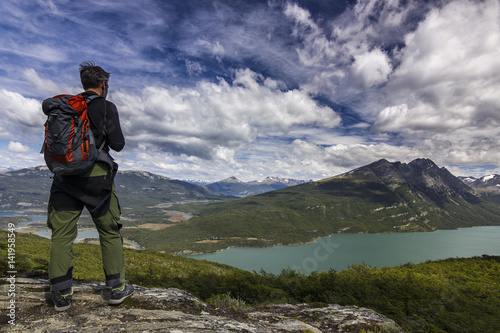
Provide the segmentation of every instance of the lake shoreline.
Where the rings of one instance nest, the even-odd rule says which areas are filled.
[[[241,245],[235,244],[219,249],[211,251],[194,251],[188,250],[178,251],[172,254],[179,256],[195,258],[199,256],[211,255],[215,255],[236,249],[272,249],[282,247],[297,247],[317,244],[318,240],[340,235],[394,235],[417,234],[433,234],[440,231],[451,231],[465,229],[470,229],[484,227],[499,227],[495,225],[480,226],[466,227],[420,231],[405,231],[401,230],[392,232],[382,232],[378,233],[366,232],[350,232],[346,229],[339,230],[338,232],[323,236],[319,236],[307,241],[288,244],[269,244],[269,246],[263,246],[264,242],[269,240],[242,238]],[[12,211],[0,212],[0,217],[9,217],[29,218],[33,220],[30,222],[18,222],[23,225],[16,227],[18,232],[22,232],[36,234],[42,237],[49,238],[49,236],[38,233],[47,233],[46,222],[35,221],[42,219],[46,219],[46,216],[41,214],[45,211],[31,210],[21,210],[19,211]],[[91,242],[98,239],[97,230],[90,227],[86,227],[81,229],[79,227],[79,232],[88,232],[94,230],[97,235],[86,236],[77,238],[77,242]],[[129,245],[128,247],[139,250],[148,249],[143,245],[129,239],[125,239]],[[255,246],[249,246],[248,241],[257,241],[260,243]],[[231,239],[219,239],[216,241],[225,240]],[[233,237],[231,240],[236,240]]]
[[[449,230],[450,231],[454,230],[474,228],[479,227],[483,227],[496,226],[500,227],[500,225],[479,225],[477,226],[465,227],[461,227],[446,229],[438,229],[423,231],[422,230],[416,231],[373,232],[349,232],[341,231],[323,236],[319,236],[310,241],[301,242],[286,244],[280,243],[267,246],[245,246],[243,243],[242,246],[237,245],[233,245],[223,248],[212,251],[197,251],[185,250],[178,252],[171,253],[174,255],[183,256],[213,254],[219,253],[233,248],[260,248],[264,249],[276,247],[281,246],[298,246],[312,244],[316,243],[317,239],[328,237],[335,235],[340,235],[344,234],[353,235],[368,235],[391,234],[401,234],[424,233],[432,233]],[[262,239],[254,239],[257,241],[265,241]],[[228,239],[222,238],[218,240],[230,240]]]
[[[282,269],[292,268],[306,273],[332,269],[339,270],[346,269],[349,265],[365,263],[375,267],[393,266],[450,258],[465,258],[484,255],[500,255],[500,226],[476,226],[472,227],[449,229],[442,229],[431,232],[359,233],[360,234],[349,233],[333,234],[329,236],[315,238],[314,242],[297,245],[279,245],[267,247],[238,247],[232,246],[220,251],[201,254],[183,254],[184,257],[217,262],[250,271],[259,271],[263,269],[267,272],[280,273]]]

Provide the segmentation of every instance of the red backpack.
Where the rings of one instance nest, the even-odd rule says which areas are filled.
[[[81,95],[59,95],[54,97],[44,100],[42,104],[42,110],[48,116],[45,126],[45,138],[41,153],[44,153],[44,158],[49,170],[58,175],[79,175],[84,173],[90,169],[94,164],[100,150],[101,152],[105,142],[103,135],[103,142],[99,148],[96,147],[96,139],[90,127],[90,123],[87,112],[87,106],[96,98],[100,95],[92,95],[86,98]]]

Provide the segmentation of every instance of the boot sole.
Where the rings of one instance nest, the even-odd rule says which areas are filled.
[[[133,295],[135,291],[133,291],[133,292],[119,299],[109,299],[108,304],[111,305],[118,305],[122,303],[125,299]]]
[[[62,312],[68,310],[70,307],[70,305],[66,305],[68,306],[59,307],[55,306],[55,310],[59,312]]]

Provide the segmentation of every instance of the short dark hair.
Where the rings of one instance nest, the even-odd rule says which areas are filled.
[[[81,63],[79,68],[80,72],[80,76],[82,85],[85,90],[92,88],[97,88],[103,82],[109,80],[110,73],[103,70],[100,66],[96,66],[93,61],[86,61]]]

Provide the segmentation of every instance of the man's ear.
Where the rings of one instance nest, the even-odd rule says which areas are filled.
[[[107,96],[108,90],[108,86],[106,81],[103,81],[100,86],[100,90],[101,90],[100,96],[102,96],[104,98],[108,97]]]

